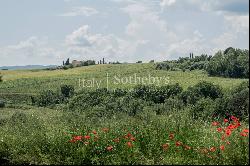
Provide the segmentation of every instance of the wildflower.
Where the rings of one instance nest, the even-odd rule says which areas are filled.
[[[127,139],[133,136],[131,135],[133,134],[129,133],[125,135],[124,138]]]
[[[238,120],[235,116],[231,116],[231,119],[234,121],[238,121]]]
[[[169,148],[169,144],[166,143],[162,145],[163,150],[165,151]]]
[[[223,152],[225,150],[225,146],[223,145],[221,145],[220,148]]]
[[[74,136],[73,139],[77,141],[80,141],[82,138],[82,136]]]
[[[95,136],[97,134],[96,130],[93,130],[92,132]]]
[[[230,129],[226,129],[226,135],[229,136],[231,135],[232,131]]]
[[[119,143],[120,139],[118,138],[117,138],[113,140],[114,142]]]
[[[174,134],[172,132],[169,136],[169,139],[172,140],[174,139]]]
[[[212,122],[212,126],[218,126],[219,124],[219,122]]]
[[[226,123],[230,121],[228,119],[224,119],[224,123]]]
[[[132,142],[127,142],[127,145],[130,149],[133,145]]]
[[[221,128],[217,128],[217,131],[220,132],[224,129]]]
[[[131,137],[130,139],[131,141],[135,141],[136,140],[135,137]]]
[[[181,146],[182,144],[182,142],[178,141],[176,142],[176,146]]]
[[[244,129],[243,132],[245,133],[249,133],[249,129]]]
[[[242,132],[239,134],[244,137],[247,137],[248,135],[246,133]]]
[[[190,150],[192,148],[190,146],[186,145],[184,145],[185,150]]]
[[[88,135],[84,136],[84,139],[88,139],[92,138]]]
[[[113,146],[109,146],[105,149],[108,151],[112,151],[113,150]]]
[[[216,148],[215,147],[211,147],[210,150],[211,152],[215,152],[216,150]]]
[[[229,141],[227,141],[226,144],[228,144],[228,145],[232,143]]]

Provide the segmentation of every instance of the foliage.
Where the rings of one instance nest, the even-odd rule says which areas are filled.
[[[33,102],[35,102],[32,104],[35,104],[40,107],[53,106],[56,104],[58,104],[62,103],[63,99],[63,96],[58,92],[57,92],[50,90],[46,90],[42,91],[40,95],[35,97]]]
[[[154,67],[158,70],[169,70],[173,71],[178,70],[182,70],[183,72],[187,70],[191,70],[189,71],[196,70],[202,70],[206,69],[206,67],[211,58],[212,57],[204,54],[200,55],[202,56],[195,56],[193,59],[191,55],[190,59],[189,57],[181,57],[177,60],[167,61],[160,63],[156,64],[156,67]]]
[[[220,87],[209,82],[207,82],[203,81],[199,83],[192,87],[188,87],[188,89],[182,93],[181,97],[184,102],[185,103],[190,104],[194,104],[200,99],[204,97],[204,98],[208,98],[208,97],[214,100],[214,99],[222,97],[223,94],[222,91],[221,87]]]
[[[63,97],[68,98],[72,96],[73,96],[74,92],[74,86],[70,85],[61,85],[61,92],[63,96]]]
[[[231,47],[228,47],[224,52],[220,51],[215,54],[211,59],[206,69],[209,75],[214,76],[219,76],[235,78],[249,78],[249,51],[247,50],[235,49]]]

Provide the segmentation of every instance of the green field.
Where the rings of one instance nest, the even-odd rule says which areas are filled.
[[[52,164],[64,164],[68,165],[83,164],[145,164],[149,165],[154,164],[234,164],[247,165],[249,162],[248,117],[241,118],[240,121],[231,116],[222,118],[210,116],[209,111],[221,103],[208,99],[201,100],[200,105],[187,105],[179,109],[175,99],[168,100],[163,104],[153,104],[140,99],[113,97],[101,98],[100,104],[80,109],[76,106],[72,106],[72,102],[77,101],[81,104],[92,104],[92,100],[88,100],[79,92],[83,87],[79,85],[79,79],[99,81],[101,87],[107,87],[107,72],[109,80],[108,88],[113,89],[119,88],[124,89],[134,88],[135,84],[113,82],[115,77],[124,78],[132,76],[136,73],[137,77],[167,77],[170,85],[177,83],[185,90],[202,81],[210,82],[221,87],[224,94],[228,93],[247,79],[236,79],[217,77],[209,77],[205,71],[198,70],[192,71],[173,71],[155,70],[154,64],[123,64],[119,65],[98,65],[62,70],[49,71],[43,70],[1,71],[4,80],[0,84],[0,99],[6,100],[6,108],[0,108],[0,162],[4,164],[39,164],[43,165]],[[71,98],[68,102],[47,107],[40,107],[30,104],[30,96],[39,94],[44,90],[51,89],[55,91],[65,84],[74,86],[76,91],[81,95]],[[127,102],[129,108],[135,106],[135,111],[140,110],[133,116],[123,111],[118,111],[121,106],[126,110]],[[199,118],[194,118],[193,110],[201,109],[206,113]],[[169,103],[177,108],[168,110]],[[164,86],[166,82],[160,81],[159,86]],[[119,101],[125,101],[120,105],[114,105]],[[224,118],[228,118],[230,122],[224,122]],[[157,110],[164,111],[157,114]],[[213,122],[220,122],[214,126]],[[204,109],[202,103],[206,103]],[[94,91],[95,87],[89,88]]]
[[[169,84],[179,83],[184,89],[195,84],[201,81],[207,81],[212,82],[219,85],[223,87],[223,89],[227,90],[238,85],[247,79],[236,79],[217,77],[208,77],[207,72],[198,70],[182,72],[183,71],[173,71],[155,70],[154,64],[123,64],[119,65],[102,65],[90,66],[75,68],[67,70],[58,70],[54,71],[36,70],[10,71],[1,71],[4,81],[0,86],[0,93],[36,93],[48,88],[53,89],[57,88],[62,84],[70,84],[74,85],[77,89],[81,89],[83,87],[79,87],[79,79],[83,79],[90,80],[94,78],[97,81],[102,81],[101,87],[106,87],[106,83],[107,73],[108,73],[111,80],[109,83],[109,88],[129,88],[134,86],[134,84],[115,84],[113,80],[114,76],[116,76],[120,78],[134,76],[135,72],[138,77],[148,77],[149,74],[153,77],[169,77]],[[161,85],[165,83],[162,81]]]

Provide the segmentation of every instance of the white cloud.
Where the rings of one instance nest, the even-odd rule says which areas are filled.
[[[162,12],[166,6],[167,7],[174,5],[176,2],[176,0],[161,0],[160,5]]]
[[[18,65],[39,64],[58,64],[58,59],[60,59],[60,54],[54,48],[49,46],[47,38],[39,38],[35,36],[31,37],[26,40],[22,41],[15,45],[9,45],[4,47],[0,47],[0,55],[4,60],[5,61],[0,61],[0,66],[3,65]]]
[[[80,16],[89,16],[94,15],[99,13],[96,9],[88,7],[82,6],[80,7],[73,7],[70,12],[65,13],[58,15],[61,16],[67,17]]]
[[[127,48],[129,44],[127,42],[112,34],[105,35],[101,34],[95,34],[91,33],[91,31],[90,26],[86,25],[84,25],[78,29],[67,36],[65,42],[67,46],[69,55],[75,55],[76,58],[87,59],[92,59],[97,60],[102,57],[107,58],[110,60],[117,60],[125,55],[124,53],[128,51]]]

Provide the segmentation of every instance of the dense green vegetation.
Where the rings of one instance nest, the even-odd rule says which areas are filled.
[[[249,80],[242,75],[238,79],[224,77],[235,77],[230,74],[239,71],[246,73],[247,65],[244,63],[246,52],[237,49],[235,55],[230,48],[223,53],[223,59],[227,59],[224,66],[228,65],[227,61],[237,55],[236,61],[232,61],[233,66],[232,70],[228,68],[219,74],[214,74],[222,77],[209,76],[206,70],[207,66],[217,64],[223,61],[216,56],[212,57],[205,55],[187,58],[181,58],[176,61],[166,62],[158,64],[153,62],[146,64],[139,63],[135,64],[109,64],[80,67],[66,70],[40,70],[2,71],[2,81],[0,85],[0,164],[61,164],[65,165],[96,164],[141,164],[145,165],[160,164],[207,164],[211,165],[219,164],[249,165]],[[134,79],[135,75],[148,79],[147,84],[127,82]],[[83,87],[82,79],[95,83],[100,83],[100,87],[94,84]],[[239,61],[244,65],[244,72],[236,67]],[[106,85],[107,73],[109,77],[109,86]],[[242,56],[238,53],[242,51]]]
[[[214,56],[203,55],[194,57],[192,56],[184,58],[180,58],[177,60],[169,61],[157,64],[156,69],[161,70],[172,70],[170,71],[179,70],[185,71],[188,70],[195,70],[197,69],[202,70],[206,70],[210,76],[218,76],[234,78],[249,78],[249,50],[233,49],[235,48],[230,47],[225,50],[226,51],[221,51],[217,52]]]

